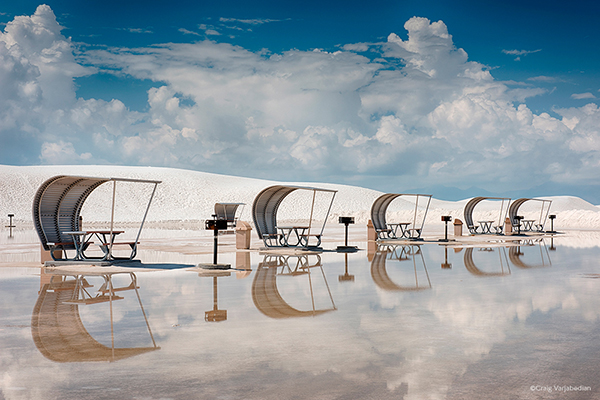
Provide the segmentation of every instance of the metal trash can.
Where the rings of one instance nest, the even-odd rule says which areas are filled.
[[[460,219],[456,218],[454,220],[454,236],[462,236],[463,227],[463,223]]]
[[[369,219],[367,225],[367,240],[370,241],[377,241],[377,234],[375,230],[374,224],[373,224],[372,220]]]
[[[238,220],[236,226],[235,230],[236,236],[236,249],[249,249],[251,242],[251,234],[252,228],[250,224],[246,222]]]
[[[505,218],[504,229],[504,234],[507,235],[512,235],[512,224],[510,218],[506,217],[508,218]]]

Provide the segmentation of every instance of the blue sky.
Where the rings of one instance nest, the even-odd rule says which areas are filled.
[[[345,183],[396,192],[420,188],[431,189],[437,197],[453,198],[462,194],[443,187],[477,187],[495,193],[518,192],[525,195],[576,194],[600,204],[600,190],[596,190],[600,160],[600,112],[598,108],[600,81],[599,5],[592,2],[482,2],[470,1],[280,2],[48,1],[46,8],[28,1],[0,3],[0,20],[4,32],[0,38],[0,104],[1,163],[15,165],[56,164],[109,164],[165,166],[269,179]]]

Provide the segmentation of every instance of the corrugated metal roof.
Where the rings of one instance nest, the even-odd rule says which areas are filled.
[[[237,210],[240,205],[245,205],[245,203],[216,203],[214,207],[215,213],[217,219],[224,219],[228,221],[234,221]]]
[[[375,200],[371,208],[371,219],[376,230],[380,230],[388,228],[387,227],[386,215],[388,207],[392,201],[401,196],[413,196],[417,197],[417,202],[416,206],[418,206],[418,197],[428,197],[430,200],[432,196],[427,194],[399,194],[389,193],[382,195]],[[425,215],[421,225],[421,229],[424,223]],[[416,225],[416,220],[412,223]],[[427,207],[428,211],[429,204],[428,202]]]
[[[94,189],[112,179],[108,178],[96,178],[72,176],[55,176],[44,182],[38,189],[34,198],[32,210],[34,224],[44,250],[51,250],[47,243],[70,243],[73,239],[68,235],[63,235],[62,232],[79,230],[79,215],[84,202]]]
[[[275,185],[264,189],[256,196],[253,202],[252,211],[253,220],[257,231],[258,236],[262,239],[264,234],[273,234],[277,233],[277,211],[282,201],[292,192],[299,189],[336,193],[336,190],[318,188],[314,187],[279,185]]]
[[[464,216],[465,222],[468,228],[471,229],[474,227],[472,214],[474,209],[477,204],[484,200],[508,200],[510,205],[510,198],[492,197],[474,197],[465,205],[464,212]],[[502,217],[502,213],[503,209],[501,207],[500,214],[500,220]],[[497,223],[502,224],[502,220]],[[507,208],[508,211],[508,205]]]

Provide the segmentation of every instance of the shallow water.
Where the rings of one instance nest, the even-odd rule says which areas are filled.
[[[84,304],[71,301],[97,296],[106,280],[101,276],[40,274],[40,269],[20,264],[0,268],[0,380],[3,399],[102,398],[185,399],[189,398],[258,399],[306,398],[311,399],[457,399],[474,398],[519,399],[557,398],[590,399],[600,397],[598,362],[600,358],[600,286],[599,247],[576,248],[562,244],[559,238],[507,247],[446,247],[435,244],[389,247],[343,255],[331,252],[306,256],[271,256],[245,252],[222,254],[223,261],[250,267],[252,271],[217,271],[208,274],[184,269],[111,275],[114,287],[129,289],[112,292],[121,299],[103,297]],[[80,283],[86,292],[73,289]]]

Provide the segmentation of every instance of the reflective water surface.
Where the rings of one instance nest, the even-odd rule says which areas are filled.
[[[102,398],[139,399],[221,398],[226,399],[466,399],[473,398],[518,399],[559,398],[600,399],[600,373],[597,366],[600,355],[600,247],[562,247],[560,238],[465,247],[437,244],[385,246],[349,254],[330,253],[290,255],[243,252],[226,256],[240,270],[214,271],[187,269],[160,271],[121,271],[80,269],[45,271],[30,267],[3,267],[0,271],[0,373],[2,399]]]

